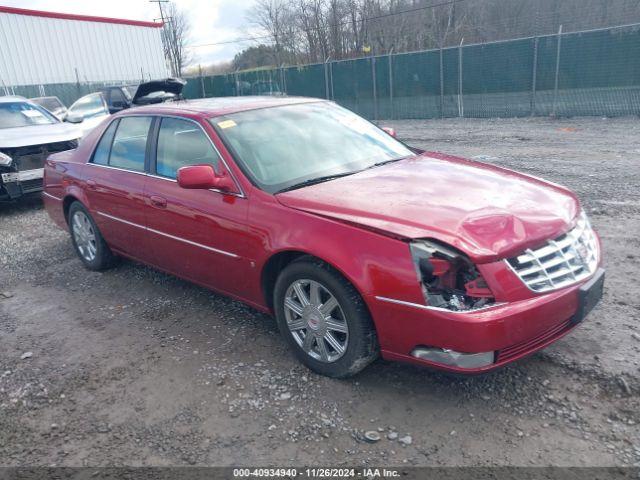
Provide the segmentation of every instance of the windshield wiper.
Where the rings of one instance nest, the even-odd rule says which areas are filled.
[[[373,164],[366,168],[367,169],[375,168],[376,167],[395,162],[396,162],[410,157],[414,155],[408,155],[406,156],[387,160],[378,162]]]
[[[281,193],[311,185],[320,183],[342,177],[357,173],[357,171],[350,171],[337,174],[327,175],[309,179],[295,184],[284,188],[275,193]]]

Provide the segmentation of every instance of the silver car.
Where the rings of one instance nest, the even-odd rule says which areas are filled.
[[[76,148],[82,133],[76,124],[63,122],[44,108],[22,97],[14,96],[0,97],[0,201],[6,201],[18,198],[25,194],[42,190],[44,163],[49,154]],[[68,122],[80,122],[83,118],[67,117]]]

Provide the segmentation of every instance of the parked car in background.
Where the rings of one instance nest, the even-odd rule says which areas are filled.
[[[88,132],[94,128],[110,115],[108,107],[102,93],[91,93],[80,98],[69,107],[68,114],[77,119],[82,119],[80,126],[83,136]]]
[[[26,194],[42,190],[44,161],[49,154],[76,148],[81,134],[76,125],[63,122],[44,108],[22,97],[9,96],[0,98],[0,201],[14,200]]]
[[[111,114],[116,113],[124,109],[132,107],[132,100],[136,90],[137,90],[137,85],[123,85],[121,86],[110,86],[102,88],[99,92],[102,93],[108,107],[108,109]]]
[[[41,97],[31,98],[30,101],[37,104],[41,106],[53,114],[59,119],[64,121],[66,117],[67,113],[67,108],[57,96],[47,96]]]
[[[604,281],[600,241],[574,194],[563,187],[492,165],[407,147],[393,136],[344,108],[323,100],[266,96],[196,100],[143,107],[121,112],[89,134],[76,150],[55,154],[46,161],[45,206],[53,221],[70,232],[75,250],[87,269],[107,269],[116,254],[132,258],[231,296],[275,316],[282,335],[298,358],[316,372],[337,378],[355,374],[379,356],[460,373],[478,373],[491,370],[535,352],[569,333],[601,299]]]
[[[113,114],[125,109],[135,106],[157,103],[173,100],[179,97],[186,81],[175,78],[168,78],[166,79],[149,81],[138,85],[111,86],[102,88],[100,92],[103,96],[108,107],[109,112]]]

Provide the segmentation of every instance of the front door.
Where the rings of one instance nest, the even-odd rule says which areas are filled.
[[[180,167],[201,164],[211,164],[218,173],[225,168],[218,152],[207,135],[196,121],[171,117],[161,118],[157,134],[157,141],[151,155],[151,171],[145,191],[146,217],[148,236],[155,265],[177,275],[221,291],[242,296],[246,291],[251,266],[249,260],[243,257],[248,207],[248,201],[239,190],[234,195],[210,190],[189,190],[181,188],[176,181],[177,171]]]

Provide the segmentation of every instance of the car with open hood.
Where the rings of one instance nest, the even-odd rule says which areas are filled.
[[[0,201],[14,200],[26,194],[42,191],[44,163],[49,154],[76,148],[81,133],[75,124],[63,122],[44,108],[22,97],[16,96],[0,97]]]
[[[313,371],[341,378],[357,373],[378,356],[459,373],[483,373],[533,353],[560,338],[581,323],[602,297],[604,279],[600,241],[574,193],[561,186],[496,166],[409,147],[384,130],[332,102],[317,99],[269,97],[217,98],[169,103],[125,110],[90,133],[77,150],[49,156],[46,167],[45,205],[53,221],[68,231],[81,262],[94,271],[109,267],[117,256],[132,258],[240,300],[275,317],[281,333],[297,357]]]
[[[109,86],[101,88],[98,93],[102,94],[108,110],[112,114],[136,106],[165,102],[181,98],[181,93],[187,81],[177,78],[165,78],[167,79],[153,80],[136,85],[123,85]]]

